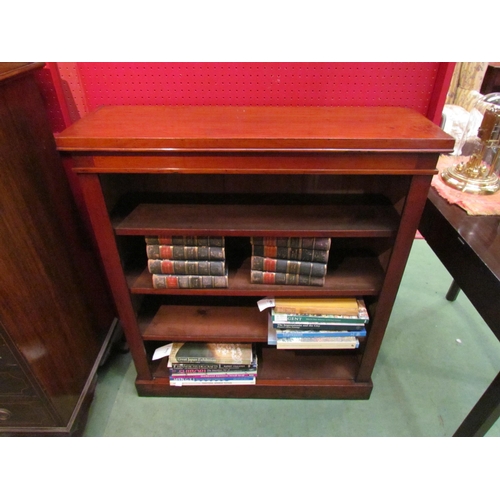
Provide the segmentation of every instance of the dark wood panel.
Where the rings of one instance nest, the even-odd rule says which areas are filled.
[[[10,80],[18,76],[24,76],[26,72],[31,71],[42,68],[46,63],[34,63],[12,62],[0,62],[0,82],[6,80]]]
[[[0,232],[2,239],[0,246],[0,330],[16,363],[1,370],[3,380],[0,397],[19,398],[10,402],[9,433],[22,433],[23,427],[46,427],[63,426],[71,419],[80,418],[74,412],[114,314],[110,299],[89,234],[85,231],[58,153],[41,96],[33,74],[44,63],[1,63],[0,69]]]
[[[28,378],[19,366],[7,366],[9,367],[0,368],[0,395],[9,396],[15,395],[18,396],[35,396],[36,393]]]
[[[192,386],[176,387],[170,386],[168,378],[156,378],[154,383],[137,379],[136,384],[137,391],[140,396],[150,396],[157,397],[161,396],[176,397],[245,398],[274,399],[322,399],[329,400],[334,399],[351,400],[358,400],[369,399],[373,386],[372,382],[359,383],[345,380],[321,381],[288,380],[264,381],[254,385],[240,386],[233,385],[229,386],[212,386],[206,387]]]
[[[2,291],[2,321],[8,333],[15,336],[19,350],[28,361],[36,377],[46,383],[45,389],[64,416],[69,417],[99,348],[99,336],[107,333],[99,323],[90,301],[81,291],[94,287],[94,292],[99,293],[99,282],[89,285],[82,270],[77,267],[77,257],[82,246],[75,232],[80,227],[74,206],[47,121],[35,82],[30,78],[17,77],[16,85],[10,86],[5,81],[1,88],[0,105],[3,111],[0,115],[0,162],[2,173],[0,192],[2,215],[0,226],[2,241],[0,248],[0,287]],[[88,272],[92,273],[92,261],[88,259]],[[87,352],[85,356],[76,355],[82,351]],[[101,296],[106,301],[104,291]]]
[[[431,188],[422,221],[419,229],[426,240],[458,285],[464,292],[496,336],[500,341],[500,310],[496,301],[491,298],[500,296],[500,235],[498,231],[500,216],[468,216],[464,210],[457,206],[450,204],[438,195],[434,188]]]
[[[54,420],[43,404],[36,398],[22,400],[5,402],[0,400],[0,434],[3,435],[7,428],[11,428],[13,434],[17,434],[15,427],[22,427],[26,426],[33,427],[48,427],[57,425],[58,422]]]
[[[259,311],[256,304],[252,307],[233,307],[221,305],[215,306],[163,305],[151,316],[139,316],[139,325],[144,340],[198,341],[223,342],[267,342],[267,314]]]
[[[445,220],[445,224],[450,225],[456,233],[456,238],[460,238],[467,243],[467,244],[477,257],[490,271],[500,282],[500,234],[499,230],[500,220],[500,216],[470,216],[461,208],[456,205],[450,204],[439,195],[434,188],[431,188],[428,197],[430,202],[439,212]]]
[[[409,190],[403,206],[400,225],[384,278],[384,282],[380,292],[377,308],[377,313],[371,322],[371,328],[357,378],[358,381],[366,381],[370,379],[387,326],[411,249],[414,239],[425,204],[427,195],[431,181],[431,177],[413,176]]]
[[[278,350],[272,347],[263,347],[260,353],[261,357],[259,364],[259,382],[270,384],[274,381],[284,380],[305,381],[328,384],[335,380],[354,381],[359,365],[358,350],[341,351],[332,350],[328,351],[308,350],[304,351],[288,350]]]
[[[242,153],[235,162],[236,152],[222,151],[217,153],[204,151],[196,152],[176,152],[162,151],[162,154],[135,154],[127,150],[112,156],[104,152],[92,157],[85,154],[73,154],[76,173],[169,174],[243,174],[248,175],[257,174],[328,175],[351,174],[380,175],[411,175],[416,171],[423,175],[433,175],[439,152],[418,154],[405,152],[391,153],[382,151],[366,153],[360,152],[338,151],[327,153],[321,150],[310,154],[286,152],[282,154],[264,152]],[[68,157],[63,150],[63,157]]]

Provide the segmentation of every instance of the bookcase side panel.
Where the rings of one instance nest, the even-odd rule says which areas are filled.
[[[137,320],[121,265],[113,231],[102,192],[98,176],[94,174],[79,175],[79,179],[93,229],[96,236],[100,253],[116,306],[128,344],[132,354],[139,377],[143,379],[151,379],[151,375],[145,354],[144,347],[137,324]]]
[[[357,381],[366,381],[370,379],[392,310],[417,229],[425,203],[428,190],[432,178],[428,176],[414,176],[412,180],[401,218],[400,226],[391,255],[384,281],[377,305],[377,313],[371,323],[371,328],[366,347],[361,363]]]

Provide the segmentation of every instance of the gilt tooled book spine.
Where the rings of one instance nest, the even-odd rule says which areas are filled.
[[[258,284],[281,285],[315,286],[323,286],[325,282],[325,277],[318,277],[295,274],[264,272],[263,271],[251,270],[251,284]]]
[[[158,236],[152,236],[148,237],[145,237],[146,244],[151,245],[170,245],[193,246],[224,247],[224,237],[211,237],[189,236],[166,236],[162,237]]]
[[[212,276],[190,275],[174,275],[152,274],[152,284],[154,289],[167,289],[171,288],[188,289],[217,288],[228,288],[228,277],[227,270],[225,276]]]
[[[225,276],[225,261],[205,261],[187,260],[183,261],[179,260],[163,259],[148,259],[148,269],[151,274],[167,274],[190,275],[217,276]]]
[[[224,247],[189,246],[175,245],[146,245],[146,250],[148,259],[161,259],[184,260],[225,260],[225,252]]]
[[[253,245],[252,250],[252,255],[256,256],[287,260],[327,263],[328,262],[329,252],[328,250],[317,250],[302,248],[295,248],[275,246],[269,246]]]
[[[252,256],[251,261],[251,269],[259,271],[273,272],[293,274],[298,274],[317,277],[324,277],[327,273],[327,264],[315,262],[294,261],[257,256]]]
[[[295,248],[304,248],[316,250],[329,250],[331,245],[331,238],[321,238],[282,237],[254,237],[250,239],[253,245],[264,246],[277,246]]]

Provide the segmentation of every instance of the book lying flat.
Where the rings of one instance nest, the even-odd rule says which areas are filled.
[[[346,324],[344,325],[366,324],[369,320],[369,315],[363,300],[358,299],[358,313],[354,315],[342,314],[296,314],[276,313],[274,306],[271,313],[273,324],[276,328],[286,328],[285,324],[296,325],[303,325],[301,326],[312,324],[322,325],[326,324],[331,325],[335,325]]]
[[[295,248],[304,248],[318,250],[329,250],[331,245],[331,238],[321,237],[314,238],[314,237],[309,238],[293,237],[251,237],[251,245],[264,246],[275,246]]]
[[[341,337],[366,337],[367,332],[364,326],[349,327],[341,326],[334,330],[328,330],[318,327],[318,329],[306,328],[287,329],[275,328],[272,322],[271,315],[268,316],[268,343],[275,346],[278,339],[295,338],[295,339],[322,338],[328,338],[333,339]],[[270,339],[273,342],[269,342]]]
[[[292,274],[299,274],[308,276],[325,277],[327,273],[327,264],[323,263],[313,262],[298,261],[279,259],[257,256],[251,256],[251,269],[257,271],[274,272]]]
[[[298,330],[286,330],[276,329],[276,339],[293,338],[334,338],[350,336],[351,337],[366,337],[367,333],[366,329],[355,331],[343,330],[337,331],[317,330],[319,331],[305,330],[306,331]]]
[[[295,248],[275,246],[269,246],[253,245],[252,250],[252,255],[279,259],[290,260],[313,262],[328,263],[329,250],[317,250],[302,248]]]
[[[148,237],[145,237],[146,244],[153,245],[166,245],[189,246],[197,246],[220,247],[224,247],[224,237],[212,237],[190,236],[152,236]]]
[[[161,259],[148,259],[148,269],[151,274],[165,274],[200,275],[225,276],[225,261],[219,261],[183,260]]]
[[[359,340],[355,337],[338,337],[333,339],[331,338],[321,337],[319,338],[295,338],[277,339],[277,344],[276,342],[277,349],[354,349],[359,347]]]
[[[172,363],[171,359],[168,360],[167,365],[170,376],[208,376],[212,375],[216,376],[225,375],[241,375],[239,374],[254,375],[257,373],[258,363],[258,358],[254,349],[252,362],[249,364],[226,364],[204,363]]]
[[[194,246],[172,245],[146,245],[146,251],[148,259],[162,259],[185,260],[225,260],[225,247]]]
[[[364,324],[340,322],[332,323],[324,323],[304,322],[272,323],[274,328],[282,330],[299,331],[307,330],[314,331],[319,331],[323,330],[330,331],[347,331],[352,332],[362,331],[364,328]]]
[[[331,316],[329,317],[317,315],[297,315],[277,314],[271,313],[274,328],[279,328],[286,329],[289,324],[291,328],[295,325],[300,326],[317,325],[315,326],[329,325],[333,326],[338,325],[348,325],[352,326],[357,325],[364,325],[369,321],[363,318],[349,317]]]
[[[299,274],[266,272],[250,269],[250,283],[255,284],[282,285],[309,286],[323,286],[325,282],[325,277],[318,277]]]
[[[344,315],[357,316],[359,312],[359,306],[356,298],[291,298],[277,297],[273,300],[275,304],[274,309],[275,313],[288,314],[315,314]]]
[[[208,380],[170,380],[170,385],[179,387],[184,386],[193,386],[216,385],[256,385],[256,378],[254,377],[249,379],[220,380],[214,380],[216,379]]]
[[[170,361],[173,363],[197,363],[232,364],[249,364],[253,361],[254,353],[253,348],[251,343],[217,343],[195,342],[173,342],[172,349],[170,355]]]
[[[188,275],[152,274],[152,286],[156,289],[166,289],[170,288],[189,289],[218,288],[227,288],[229,283],[228,278],[228,271],[226,268],[226,274],[223,276]]]
[[[213,373],[207,374],[183,374],[173,373],[169,375],[171,380],[231,380],[248,379],[253,378],[257,375],[256,371],[250,372],[240,372],[242,373],[228,371],[229,372],[217,374]]]

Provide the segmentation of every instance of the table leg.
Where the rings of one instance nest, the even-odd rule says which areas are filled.
[[[455,301],[460,291],[460,287],[458,285],[455,280],[453,280],[449,289],[446,295],[446,299],[449,301]]]
[[[454,434],[454,437],[483,437],[500,416],[500,372],[490,385]]]

